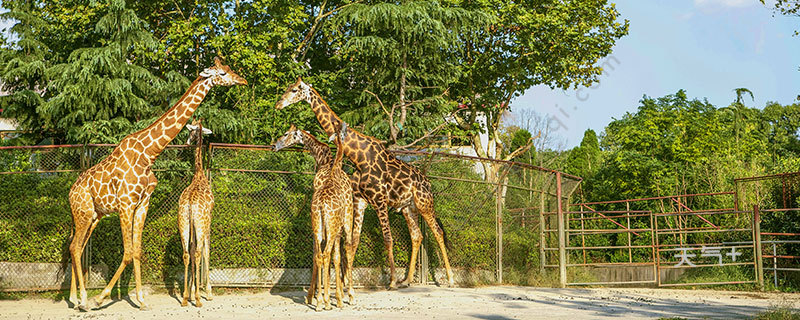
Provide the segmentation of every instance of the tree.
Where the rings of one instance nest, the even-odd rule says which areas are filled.
[[[508,111],[512,100],[534,85],[546,85],[552,88],[565,88],[591,85],[603,71],[603,65],[598,63],[604,57],[608,56],[617,39],[628,33],[628,21],[618,21],[619,15],[613,4],[602,1],[567,1],[557,2],[507,1],[478,2],[462,0],[453,0],[449,3],[467,8],[477,8],[498,19],[487,29],[479,30],[471,34],[463,44],[464,48],[460,60],[465,66],[464,74],[453,87],[451,96],[465,106],[467,115],[457,117],[459,125],[473,133],[472,138],[473,146],[479,156],[491,158],[506,159],[514,155],[514,150],[504,150],[499,140],[499,131],[503,113]],[[497,168],[486,167],[487,179],[497,179]],[[484,147],[479,138],[479,131],[485,131],[489,136],[489,142]],[[475,125],[480,117],[485,117],[485,129]]]
[[[96,24],[94,32],[101,36],[97,47],[80,48],[70,53],[68,61],[51,67],[47,72],[53,79],[48,88],[54,92],[54,96],[36,109],[43,117],[45,128],[59,132],[66,136],[67,141],[76,142],[115,143],[122,137],[136,128],[135,122],[144,120],[147,124],[166,107],[166,82],[155,76],[146,69],[142,58],[132,53],[139,48],[146,50],[156,50],[157,42],[147,30],[147,24],[138,18],[133,10],[127,8],[124,0],[111,0],[100,5],[105,13]],[[173,75],[168,81],[186,81],[177,75]]]
[[[456,57],[461,45],[464,33],[484,28],[489,22],[489,17],[481,12],[452,7],[445,7],[434,1],[402,1],[398,2],[380,2],[373,4],[353,4],[345,8],[333,19],[336,36],[340,38],[341,46],[333,58],[339,62],[337,68],[353,71],[342,75],[351,85],[347,88],[361,93],[355,101],[370,108],[357,111],[369,114],[368,126],[375,132],[386,133],[392,144],[398,144],[398,139],[420,137],[432,123],[428,117],[447,113],[446,107],[453,107],[447,98],[449,86],[461,77],[461,68]]]
[[[20,130],[31,132],[33,136],[42,136],[41,117],[35,110],[44,102],[48,80],[45,73],[50,64],[47,58],[49,49],[43,42],[39,40],[47,27],[46,23],[41,17],[38,6],[38,2],[34,1],[17,0],[8,2],[3,4],[10,6],[10,10],[2,15],[2,19],[18,21],[8,30],[17,37],[15,44],[2,53],[2,64],[0,64],[0,83],[2,83],[2,90],[9,94],[0,98],[0,109],[3,109],[3,117],[16,119]]]
[[[566,169],[567,173],[573,174],[585,178],[592,176],[600,166],[601,152],[597,136],[594,130],[590,129],[587,129],[579,146],[576,147],[571,150],[567,158]]]

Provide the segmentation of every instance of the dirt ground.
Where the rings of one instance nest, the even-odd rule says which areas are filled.
[[[356,304],[317,313],[303,302],[305,292],[299,291],[244,293],[240,292],[217,295],[213,301],[205,301],[202,308],[180,306],[178,298],[165,293],[150,294],[146,298],[151,310],[140,312],[127,296],[121,300],[109,301],[101,308],[82,313],[69,308],[69,302],[40,299],[25,299],[18,301],[0,301],[0,319],[183,319],[187,318],[208,319],[262,319],[266,318],[319,319],[351,319],[355,318],[412,319],[596,319],[611,318],[634,319],[670,317],[693,318],[748,318],[758,313],[778,306],[793,308],[800,308],[800,294],[762,293],[698,290],[644,289],[561,289],[508,286],[495,286],[475,288],[444,288],[432,286],[416,286],[395,291],[357,289]]]

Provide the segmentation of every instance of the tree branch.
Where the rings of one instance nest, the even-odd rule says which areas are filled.
[[[514,158],[520,154],[525,152],[533,146],[533,141],[536,139],[540,138],[541,134],[540,130],[537,135],[534,137],[529,138],[528,142],[524,145],[519,147],[506,157],[503,160],[509,161]]]
[[[395,105],[392,106],[392,108],[391,112],[388,110],[382,102],[378,95],[370,91],[365,89],[364,91],[374,96],[383,110],[387,115],[389,118],[390,135],[391,135],[393,141],[393,145],[397,143],[396,138],[397,134],[395,125],[393,119],[393,113],[395,109]]]
[[[402,146],[398,146],[394,145],[389,149],[405,149],[423,140],[442,128],[449,123],[446,119],[449,117],[453,116],[458,112],[462,110],[454,110],[454,111],[450,113],[446,118],[445,116],[445,121],[439,125],[435,128],[431,130],[426,133],[421,137],[415,140],[409,144]]]

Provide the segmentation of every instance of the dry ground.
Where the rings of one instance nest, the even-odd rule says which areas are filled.
[[[244,293],[240,292],[217,295],[213,301],[205,301],[202,309],[192,306],[181,308],[177,297],[162,293],[149,294],[147,298],[151,311],[139,311],[127,296],[121,300],[109,301],[102,308],[83,313],[70,309],[68,302],[43,299],[25,299],[18,301],[0,301],[0,319],[182,319],[253,319],[276,318],[307,319],[353,319],[357,318],[404,319],[593,319],[613,318],[634,319],[670,317],[693,318],[747,318],[776,306],[800,308],[800,294],[760,293],[701,290],[641,289],[561,289],[508,286],[495,286],[475,288],[444,288],[432,286],[416,286],[395,291],[375,290],[357,290],[356,304],[329,311],[317,312],[303,302],[304,292],[300,291]]]

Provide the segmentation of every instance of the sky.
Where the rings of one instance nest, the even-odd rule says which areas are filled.
[[[795,30],[800,30],[800,18],[779,15],[756,0],[695,0],[661,1],[615,0],[621,18],[630,20],[629,34],[618,40],[611,55],[604,60],[606,70],[594,87],[575,90],[550,89],[547,85],[533,87],[511,102],[512,118],[516,110],[531,109],[548,118],[552,132],[561,140],[561,147],[570,148],[579,145],[585,130],[591,128],[599,134],[611,120],[620,118],[627,112],[635,113],[643,96],[660,97],[685,89],[689,98],[706,99],[717,107],[728,106],[735,98],[734,88],[747,88],[753,92],[754,102],[747,98],[745,106],[763,108],[768,101],[786,104],[796,103],[800,90],[800,36],[793,36]]]

